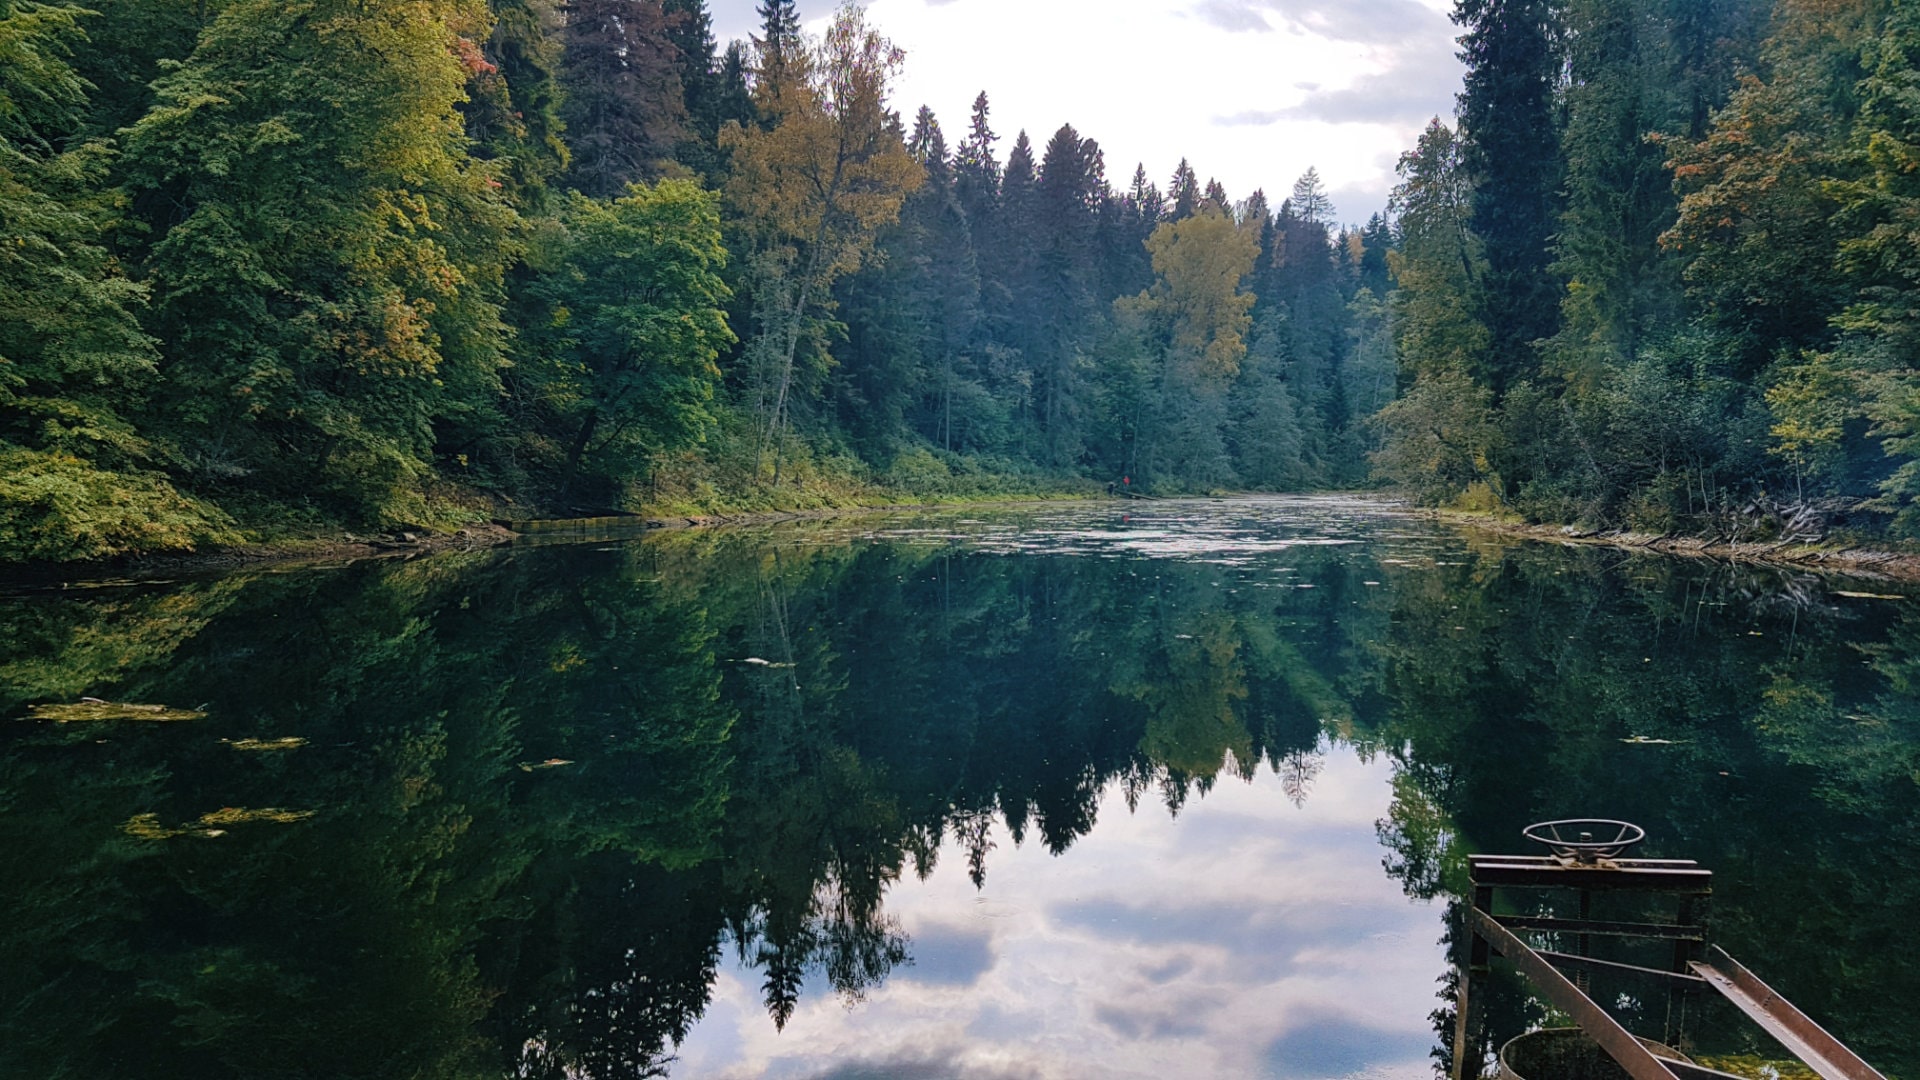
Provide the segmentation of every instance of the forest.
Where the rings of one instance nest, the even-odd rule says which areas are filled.
[[[701,0],[0,0],[0,561],[63,561],[200,548],[302,530],[438,527],[526,509],[771,508],[890,498],[1094,491],[1121,478],[1152,494],[1390,487],[1418,501],[1598,527],[1792,539],[1844,527],[1895,540],[1920,526],[1920,386],[1912,365],[1920,279],[1920,14],[1902,0],[1456,0],[1465,79],[1452,123],[1437,117],[1402,158],[1388,207],[1345,225],[1313,169],[1283,189],[1234,194],[1183,160],[1162,188],[1141,165],[1117,182],[1097,141],[1068,124],[1041,136],[996,133],[987,91],[951,127],[890,93],[907,58],[851,3],[810,33],[790,0],[763,0],[751,39],[719,44]]]

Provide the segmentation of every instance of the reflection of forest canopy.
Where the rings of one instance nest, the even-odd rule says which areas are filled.
[[[1788,993],[1897,1069],[1898,1005],[1920,991],[1884,947],[1916,921],[1914,622],[1739,572],[1652,562],[1607,569],[1595,555],[1488,546],[1436,567],[1303,553],[1291,561],[1303,589],[1227,588],[1219,568],[1163,561],[986,557],[925,545],[769,543],[757,534],[678,535],[614,551],[565,549],[0,602],[0,718],[78,695],[199,705],[209,718],[186,725],[10,725],[0,760],[0,838],[25,869],[0,886],[0,1064],[27,1075],[94,1075],[138,1059],[155,1075],[655,1076],[703,1010],[727,951],[758,971],[772,1018],[784,1024],[808,984],[856,997],[912,955],[883,898],[903,873],[928,874],[951,839],[982,882],[998,830],[1061,852],[1089,831],[1109,787],[1177,809],[1226,773],[1251,777],[1262,760],[1307,799],[1324,730],[1396,761],[1393,815],[1380,826],[1389,868],[1420,896],[1457,892],[1464,849],[1510,846],[1520,823],[1579,810],[1643,821],[1664,847],[1720,869],[1719,932],[1735,951],[1770,957]],[[222,806],[317,810],[309,821],[234,825],[226,836],[139,840],[120,828],[137,813],[183,823]],[[1834,947],[1758,942],[1799,926],[1839,939]],[[234,741],[302,736],[297,751],[242,752]],[[1797,869],[1783,881],[1750,856],[1769,843]]]

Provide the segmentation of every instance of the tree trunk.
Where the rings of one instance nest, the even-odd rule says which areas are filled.
[[[559,482],[557,497],[558,501],[565,501],[583,454],[599,421],[599,408],[595,406],[590,407],[571,448]]]

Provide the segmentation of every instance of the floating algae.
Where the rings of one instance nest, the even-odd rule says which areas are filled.
[[[94,698],[83,698],[73,704],[46,704],[30,706],[27,720],[49,720],[61,723],[123,720],[146,721],[178,721],[202,719],[207,713],[196,709],[184,709],[154,704],[116,703]]]
[[[259,752],[287,751],[304,746],[308,740],[300,737],[285,737],[274,739],[245,738],[236,740],[222,739],[231,749],[242,751]]]
[[[194,823],[172,828],[161,825],[158,814],[149,812],[135,815],[122,826],[122,832],[139,839],[157,840],[189,835],[210,838],[226,835],[228,826],[257,823],[289,824],[313,817],[314,811],[295,811],[272,807],[262,808],[225,807],[202,815]]]

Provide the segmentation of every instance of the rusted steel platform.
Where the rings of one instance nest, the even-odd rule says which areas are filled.
[[[1708,1080],[1729,1074],[1653,1055],[1587,993],[1587,980],[1596,972],[1630,975],[1664,985],[1676,994],[1684,1035],[1689,1000],[1706,989],[1717,991],[1825,1080],[1883,1080],[1887,1079],[1726,953],[1708,946],[1707,911],[1712,891],[1712,873],[1691,860],[1619,858],[1557,848],[1555,856],[1477,855],[1468,858],[1473,900],[1467,914],[1470,939],[1468,963],[1460,981],[1454,1060],[1454,1080],[1464,1080],[1472,978],[1488,967],[1493,952],[1511,962],[1548,1001],[1566,1014],[1635,1080]],[[1599,920],[1588,918],[1594,893],[1658,894],[1677,900],[1673,922]],[[1495,914],[1495,889],[1569,891],[1578,897],[1579,918],[1550,914]],[[1589,956],[1592,937],[1662,941],[1671,945],[1671,967],[1660,969]],[[1548,933],[1573,937],[1574,954],[1534,947],[1521,933]]]

